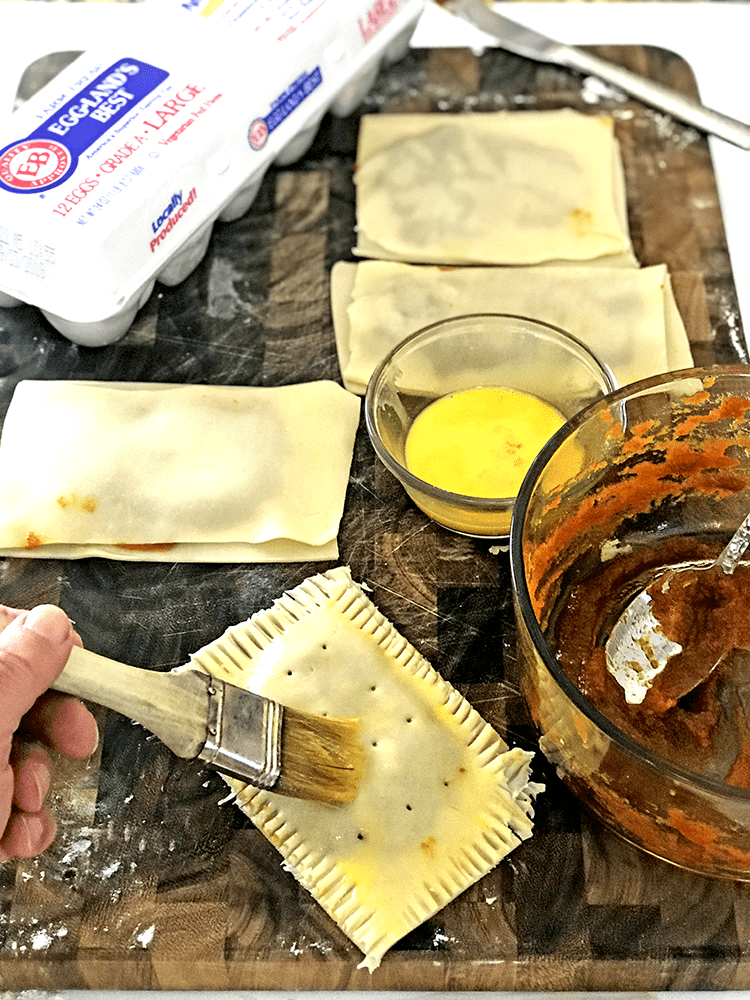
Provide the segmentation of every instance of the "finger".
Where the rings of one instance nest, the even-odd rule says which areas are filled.
[[[9,820],[11,812],[15,786],[15,775],[9,763],[5,762],[0,768],[0,834],[5,830]]]
[[[29,813],[35,813],[41,810],[51,783],[52,763],[43,747],[14,740],[13,752],[10,761],[14,776],[13,806],[18,810]]]
[[[74,633],[67,615],[60,609],[51,605],[44,605],[15,617],[0,633],[0,689],[3,693],[0,709],[0,740],[8,743],[13,733],[39,696],[44,693],[62,671],[74,642]]]
[[[26,613],[25,611],[9,607],[4,605],[0,605],[0,631],[1,631],[16,618],[21,615]]]
[[[56,823],[51,813],[46,808],[36,813],[12,812],[4,833],[0,841],[0,862],[14,858],[33,858],[48,848],[54,839],[56,831]]]
[[[15,608],[0,604],[0,633],[8,625],[19,618],[26,618],[30,613],[28,610]],[[75,644],[82,645],[82,642],[77,632],[73,629],[73,635]],[[57,606],[43,605],[39,605],[38,608],[48,608]]]
[[[49,745],[68,756],[75,758],[85,758],[95,751],[98,743],[98,728],[95,718],[84,704],[77,698],[48,691],[39,698],[21,724],[23,732]]]

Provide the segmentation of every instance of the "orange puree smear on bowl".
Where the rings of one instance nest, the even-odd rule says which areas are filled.
[[[549,404],[530,394],[502,387],[488,386],[457,391],[436,400],[419,413],[408,433],[405,446],[406,465],[410,472],[434,486],[453,493],[482,498],[512,498],[516,496],[525,475],[537,454],[549,438],[565,423],[565,418]]]

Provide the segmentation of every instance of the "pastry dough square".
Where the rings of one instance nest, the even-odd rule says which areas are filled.
[[[359,717],[367,767],[355,802],[338,807],[280,796],[227,777],[241,807],[282,855],[288,867],[365,956],[362,965],[373,971],[391,946],[485,874],[532,833],[533,799],[541,787],[528,780],[532,753],[508,745],[375,607],[344,566],[310,578],[277,600],[273,607],[230,629],[222,637],[196,653],[188,664],[290,706],[321,715]]]
[[[612,118],[564,109],[552,111],[504,111],[470,114],[372,114],[361,119],[355,176],[357,239],[355,253],[360,256],[417,263],[454,264],[535,264],[550,261],[577,261],[607,258],[636,267],[628,229],[623,168]]]
[[[17,385],[7,413],[0,443],[0,554],[16,556],[70,558],[98,555],[116,559],[180,561],[295,561],[337,558],[337,543],[361,402],[335,382],[321,381],[272,388],[262,387],[26,380]]]
[[[580,265],[533,267],[438,267],[379,261],[363,261],[358,263],[338,262],[332,270],[331,299],[337,350],[344,385],[353,392],[363,394],[375,367],[389,351],[408,335],[433,322],[473,312],[511,313],[546,322],[563,329],[582,340],[599,359],[609,366],[620,386],[656,374],[692,366],[693,360],[686,331],[676,305],[668,271],[664,264],[637,269]]]

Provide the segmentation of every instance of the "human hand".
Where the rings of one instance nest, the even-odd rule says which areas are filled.
[[[82,702],[72,697],[49,691],[49,687],[61,672],[73,645],[82,645],[67,616],[59,607],[43,604],[28,612],[0,606],[0,862],[16,857],[33,857],[47,848],[54,838],[56,829],[54,818],[44,802],[51,781],[52,761],[46,747],[77,759],[83,758],[94,752],[98,739],[96,721]]]

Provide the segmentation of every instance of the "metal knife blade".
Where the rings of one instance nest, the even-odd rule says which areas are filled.
[[[448,0],[444,7],[498,40],[500,46],[515,54],[538,61],[560,65],[588,75],[592,75],[612,84],[634,97],[704,132],[711,133],[746,150],[750,149],[750,125],[705,107],[700,102],[594,55],[581,48],[554,40],[531,28],[522,25],[494,11],[481,0]]]
[[[516,54],[538,61],[560,63],[562,44],[533,29],[515,22],[492,10],[481,0],[450,0],[445,5],[451,12],[460,16],[482,30],[498,39],[502,47]]]

